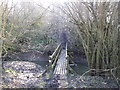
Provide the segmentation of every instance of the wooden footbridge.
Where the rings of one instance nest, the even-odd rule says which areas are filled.
[[[53,74],[56,75],[66,75],[67,73],[67,69],[68,61],[67,56],[68,58],[67,51],[67,45],[66,43],[66,47],[63,49],[61,45],[62,44],[59,44],[55,51],[50,57],[50,62],[54,65],[52,66],[53,68]]]
[[[66,48],[63,48],[61,42],[55,50],[54,53],[50,56],[49,63],[48,67],[47,68],[43,74],[44,74],[49,71],[51,74],[52,72],[52,77],[57,76],[55,75],[59,76],[59,80],[58,80],[60,85],[58,86],[65,87],[67,84],[67,80],[68,66],[68,61],[69,63],[68,58],[67,47],[67,43],[65,47]]]
[[[69,62],[68,47],[67,43],[68,43],[67,37],[65,32],[62,32],[60,37],[60,41],[61,43],[57,46],[55,50],[51,56],[49,56],[49,65],[48,65],[46,70],[45,70],[42,75],[44,76],[43,74],[46,74],[44,73],[49,72],[50,74],[50,79],[51,77],[53,81],[57,81],[54,83],[59,83],[59,87],[58,85],[59,88],[63,87],[61,88],[66,88],[67,85],[68,87],[68,83],[67,76],[69,72],[69,70],[73,69],[71,67],[70,69]],[[58,80],[54,80],[54,78],[56,79]]]
[[[66,54],[66,50],[62,50],[60,54],[57,62],[54,70],[54,74],[58,74],[61,75],[67,74],[67,63]]]

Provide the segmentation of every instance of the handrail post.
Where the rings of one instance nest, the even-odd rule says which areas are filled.
[[[49,55],[49,59],[51,63],[56,56],[59,51],[59,50],[61,47],[61,42],[50,57]]]

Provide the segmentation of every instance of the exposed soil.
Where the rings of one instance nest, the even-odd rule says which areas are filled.
[[[41,77],[39,77],[41,73],[45,70],[46,66],[46,64],[48,64],[49,57],[48,54],[44,54],[36,51],[31,51],[33,52],[25,52],[14,55],[10,55],[8,60],[8,57],[6,58],[7,60],[3,62],[3,66],[4,70],[2,75],[3,83],[2,81],[2,86],[6,88],[57,88],[62,87],[60,83],[59,82],[59,76],[52,76],[52,78],[48,72],[45,76]],[[112,80],[106,79],[101,78],[103,77],[93,76],[83,76],[80,80],[81,73],[84,73],[87,69],[87,64],[85,59],[78,56],[74,56],[74,59],[76,63],[80,62],[81,65],[77,66],[74,66],[73,69],[76,70],[80,75],[70,74],[69,75],[67,78],[67,81],[65,81],[63,80],[64,83],[62,84],[66,86],[63,87],[68,88],[117,88],[117,84]],[[81,71],[82,68],[82,72],[78,72]],[[67,84],[63,84],[66,83],[69,83]]]
[[[5,70],[3,74],[3,81],[6,86],[6,87],[13,88],[25,88],[36,87],[37,84],[41,81],[43,80],[40,78],[39,79],[39,75],[43,72],[44,68],[36,64],[31,62],[21,61],[5,61],[3,65]]]
[[[47,75],[43,77],[39,77],[39,75],[46,69],[42,67],[41,66],[36,64],[32,62],[24,61],[5,61],[3,65],[5,70],[3,73],[3,87],[8,88],[55,88],[60,87],[59,84],[59,80],[58,82],[59,78],[57,77],[49,77],[49,74],[47,74]],[[101,78],[103,77],[93,76],[83,76],[81,80],[80,77],[80,75],[69,74],[68,79],[67,77],[68,81],[67,79],[68,83],[68,85],[66,85],[66,88],[117,88],[117,84],[112,80],[106,79]]]

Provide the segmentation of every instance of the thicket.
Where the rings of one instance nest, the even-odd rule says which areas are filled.
[[[118,25],[118,2],[101,2],[103,1],[97,2],[83,2],[75,1],[77,2],[72,2],[66,3],[62,6],[61,10],[68,16],[70,22],[74,24],[77,28],[76,32],[79,34],[82,45],[84,49],[85,54],[88,64],[89,69],[91,69],[87,72],[91,72],[95,74],[95,73],[99,75],[104,74],[112,75],[116,80],[118,83],[118,79],[120,79],[120,63],[118,51],[119,49],[118,47],[119,43],[118,32],[119,34]]]

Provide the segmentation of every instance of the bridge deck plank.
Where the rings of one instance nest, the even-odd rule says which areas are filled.
[[[67,72],[67,59],[65,58],[66,52],[66,50],[62,50],[56,65],[54,72],[54,74],[59,74],[62,75],[60,74],[65,75]]]

